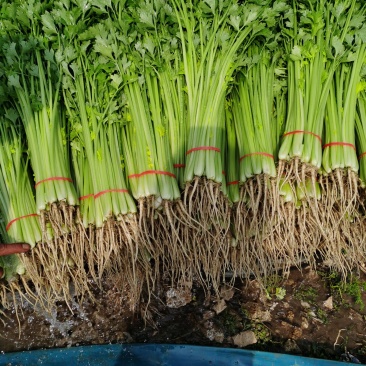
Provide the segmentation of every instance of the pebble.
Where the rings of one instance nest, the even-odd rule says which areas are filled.
[[[192,301],[192,294],[190,289],[188,288],[170,288],[166,293],[166,303],[167,307],[172,308],[178,308],[184,306]]]
[[[232,338],[233,340],[234,345],[235,345],[241,348],[253,344],[257,343],[257,339],[254,332],[252,331],[245,331],[236,335]]]
[[[203,320],[208,320],[213,318],[216,314],[214,311],[208,310],[209,311],[205,311],[203,314]]]
[[[217,313],[215,314],[219,314],[227,308],[227,307],[226,303],[224,299],[220,299],[222,300],[217,301],[217,303],[212,307],[215,312]]]
[[[263,322],[269,322],[273,319],[269,310],[262,310],[258,308],[256,308],[251,314],[251,319],[253,320],[257,320]]]
[[[293,327],[295,328],[293,332],[292,337],[295,339],[301,338],[302,334],[302,329],[298,327]]]
[[[333,309],[333,298],[331,295],[328,299],[323,302],[323,306],[328,309],[331,310]]]
[[[308,329],[309,327],[309,323],[307,319],[308,318],[302,317],[301,328],[304,329]]]
[[[287,319],[290,320],[288,321],[292,323],[294,319],[295,315],[293,311],[292,312],[291,310],[287,312]]]
[[[220,296],[226,301],[227,301],[231,300],[234,295],[234,291],[233,287],[226,285],[224,285],[220,290]]]

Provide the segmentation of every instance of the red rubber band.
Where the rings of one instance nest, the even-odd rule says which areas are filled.
[[[355,151],[356,149],[356,148],[353,144],[345,142],[334,142],[326,144],[323,146],[323,150],[324,149],[328,147],[337,146],[345,146],[353,148]]]
[[[11,225],[17,221],[25,218],[38,216],[38,214],[34,213],[32,214],[30,214],[19,217],[12,220],[8,223],[6,227],[6,231],[8,231],[10,229]]]
[[[236,185],[239,184],[239,180],[235,180],[237,181],[228,182],[227,185],[228,186],[232,185]]]
[[[96,199],[101,196],[107,193],[115,192],[122,193],[128,193],[128,190],[126,189],[110,189],[106,190],[99,192],[98,193],[94,195],[95,200]]]
[[[79,197],[79,199],[80,201],[90,198],[94,197],[94,194],[90,194],[83,196]]]
[[[183,164],[174,164],[173,167],[176,168],[183,168],[187,165]]]
[[[283,137],[289,136],[290,135],[303,133],[304,134],[309,134],[313,136],[319,140],[322,145],[322,140],[320,136],[310,131],[300,130],[295,130],[293,131],[288,132],[284,134],[283,133]]]
[[[259,155],[268,157],[272,159],[274,159],[274,156],[271,154],[263,152],[253,152],[255,153],[250,153],[242,156],[241,158],[240,156],[239,162],[240,162],[244,159],[251,156],[255,155]]]
[[[171,177],[176,178],[175,174],[165,171],[153,170],[149,170],[138,174],[133,174],[128,176],[128,178],[140,178],[141,176],[153,174],[162,175],[166,175]]]
[[[207,151],[211,150],[212,151],[220,152],[222,151],[218,148],[209,146],[203,146],[199,147],[193,148],[187,151],[186,154],[187,155],[188,155],[193,152],[198,151]]]
[[[50,177],[52,178],[48,178],[40,181],[35,184],[35,188],[39,185],[45,182],[50,181],[55,181],[53,180],[62,181],[67,181],[72,183],[72,179],[71,178],[63,177]]]
[[[366,152],[363,152],[358,158],[358,160],[361,160],[365,155],[366,157]]]

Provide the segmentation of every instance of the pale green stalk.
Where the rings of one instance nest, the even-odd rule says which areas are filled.
[[[358,96],[357,104],[356,123],[356,136],[358,143],[359,167],[360,165],[359,173],[361,184],[364,188],[366,185],[366,126],[366,93],[363,89]]]

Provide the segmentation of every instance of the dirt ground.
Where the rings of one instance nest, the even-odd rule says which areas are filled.
[[[220,296],[212,296],[195,284],[192,290],[176,289],[160,284],[151,297],[147,308],[148,297],[144,294],[137,311],[133,313],[130,308],[128,291],[106,282],[104,292],[95,288],[96,303],[92,303],[87,299],[80,304],[57,303],[50,313],[40,308],[35,308],[24,302],[18,310],[18,320],[15,309],[5,309],[0,322],[0,352],[9,352],[45,348],[66,347],[95,344],[133,342],[140,343],[171,343],[234,347],[285,353],[338,360],[344,360],[348,351],[353,357],[353,361],[366,362],[366,275],[356,278],[343,285],[337,275],[321,267],[315,272],[306,267],[301,270],[293,269],[286,280],[272,278],[263,292],[256,280],[236,281],[233,287],[223,284],[220,290]]]

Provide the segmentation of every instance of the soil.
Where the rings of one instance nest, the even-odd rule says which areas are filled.
[[[136,311],[132,312],[128,289],[117,288],[112,279],[106,280],[104,290],[94,289],[96,303],[86,299],[79,305],[76,301],[71,304],[57,303],[49,313],[24,301],[17,309],[4,309],[0,320],[0,351],[4,352],[95,344],[132,342],[139,343],[172,343],[244,348],[248,349],[295,354],[344,361],[347,351],[362,363],[366,363],[366,276],[362,274],[343,285],[336,274],[320,266],[316,272],[306,267],[301,270],[293,269],[287,279],[272,278],[264,292],[256,280],[236,281],[233,286],[222,285],[219,296],[214,296],[195,284],[192,289],[182,288],[171,288],[163,282],[159,284],[150,298],[144,293]]]

